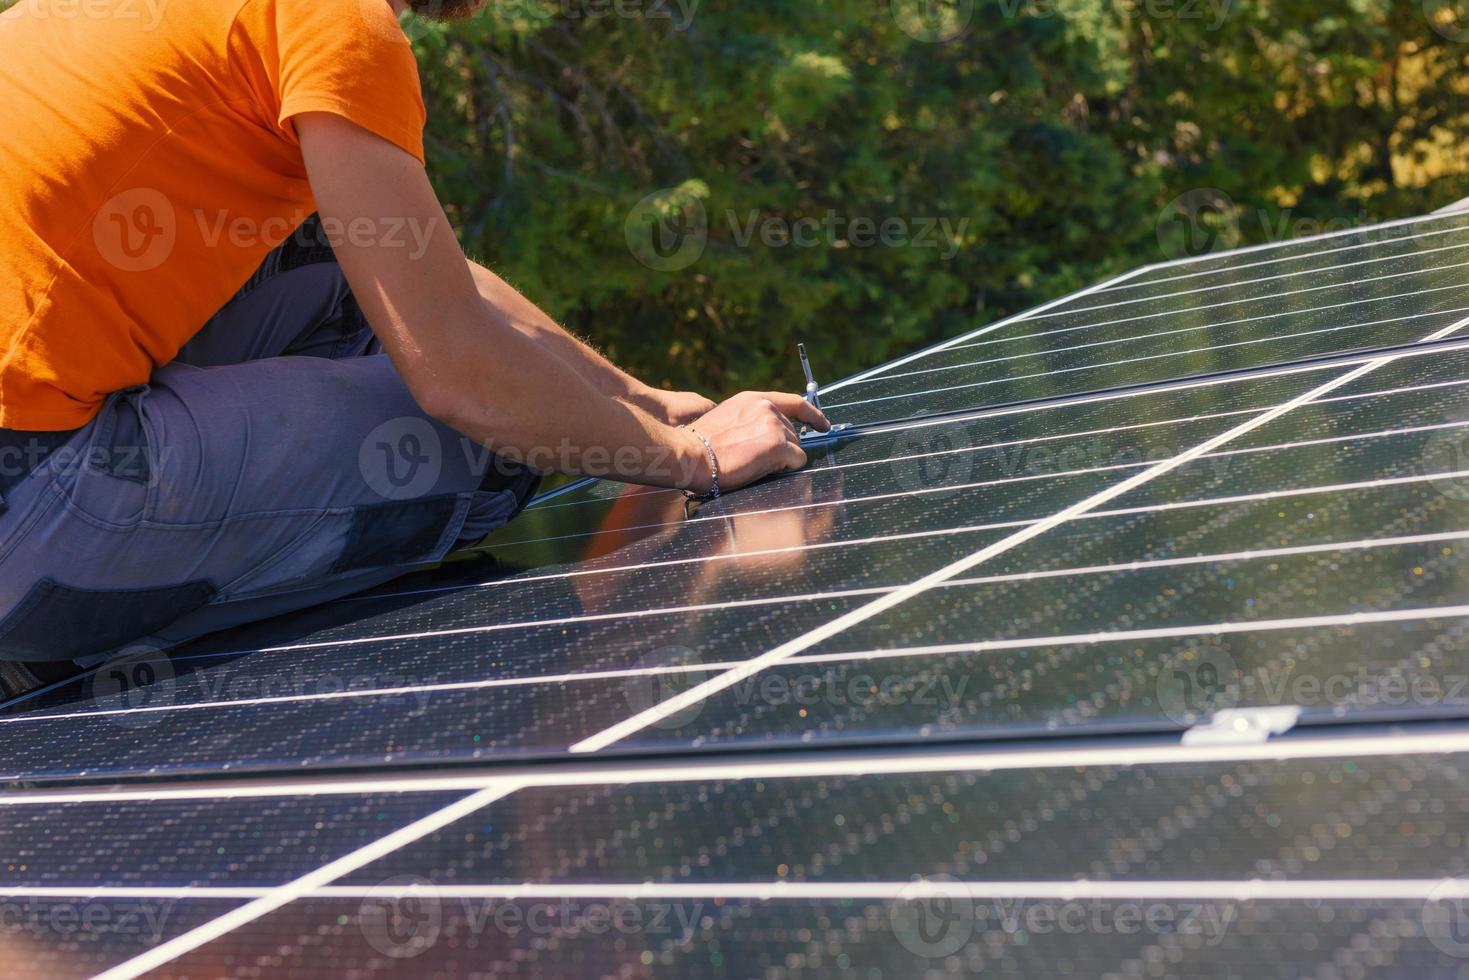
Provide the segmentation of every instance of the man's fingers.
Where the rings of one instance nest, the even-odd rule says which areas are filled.
[[[712,441],[720,462],[724,489],[732,490],[769,475],[797,470],[807,465],[808,458],[801,445],[798,424],[805,423],[824,430],[830,427],[823,414],[797,395],[779,392],[742,392],[717,407],[699,420],[699,431]]]
[[[782,392],[766,392],[759,395],[769,401],[785,416],[810,425],[820,431],[827,431],[831,426],[825,415],[799,395]]]
[[[783,447],[780,457],[783,463],[778,471],[794,471],[804,468],[808,462],[808,456],[798,443],[788,442]]]

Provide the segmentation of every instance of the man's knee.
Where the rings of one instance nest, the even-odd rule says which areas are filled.
[[[522,467],[511,465],[496,457],[486,474],[479,490],[473,495],[468,513],[458,536],[459,544],[475,542],[517,517],[534,496],[542,480],[540,475]]]

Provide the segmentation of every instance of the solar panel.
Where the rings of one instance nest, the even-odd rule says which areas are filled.
[[[455,801],[463,793],[427,792],[219,798],[118,800],[72,799],[46,804],[6,807],[0,837],[7,859],[18,858],[32,883],[67,887],[184,887],[217,884],[256,888],[280,885],[395,829]],[[117,846],[125,846],[127,861],[120,861]]]
[[[904,362],[842,383],[824,402],[844,420],[869,423],[990,403],[1055,397],[1086,390],[1125,386],[1216,371],[1243,369],[1326,354],[1410,343],[1469,314],[1466,299],[1469,218],[1460,215],[1433,230],[1452,234],[1395,239],[1381,247],[1355,250],[1329,266],[1286,258],[1268,263],[1252,252],[1244,279],[1228,268],[1192,279],[1132,284],[1125,277],[1107,290],[1081,296],[969,334]]]
[[[842,432],[809,440],[810,468],[693,508],[673,492],[583,482],[539,501],[487,545],[492,560],[453,565],[323,607],[145,658],[153,682],[138,689],[104,671],[3,707],[0,892],[51,924],[60,910],[153,902],[178,912],[147,936],[99,927],[83,937],[14,937],[27,965],[53,976],[323,974],[791,976],[990,972],[1032,975],[1450,974],[1469,950],[1451,928],[1464,885],[1462,770],[1469,747],[1469,602],[1469,216],[1429,218],[1148,268],[829,386],[822,398]]]
[[[183,904],[171,899],[128,898],[101,894],[87,898],[84,904],[73,898],[10,894],[4,899],[7,919],[5,942],[7,976],[22,980],[46,980],[57,977],[87,976],[142,955],[166,941],[175,939],[218,919],[220,915],[243,906],[243,902],[207,897]]]

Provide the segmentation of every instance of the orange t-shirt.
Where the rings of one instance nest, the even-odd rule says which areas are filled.
[[[315,209],[291,117],[310,110],[341,115],[423,160],[422,135],[425,113],[414,54],[386,0],[22,0],[0,15],[0,87],[4,93],[0,143],[0,374],[0,428],[66,430],[88,423],[109,393],[147,381],[234,294],[269,252]]]

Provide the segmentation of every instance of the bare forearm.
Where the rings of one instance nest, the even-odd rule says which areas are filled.
[[[380,227],[407,219],[430,231],[419,254],[405,255],[383,242],[347,238],[333,244],[346,278],[396,369],[422,410],[510,460],[534,467],[661,485],[713,489],[716,460],[722,488],[730,489],[806,463],[792,419],[825,428],[826,418],[798,396],[779,392],[743,392],[716,406],[692,393],[654,392],[654,412],[637,403],[636,383],[562,331],[504,283],[469,264],[421,166],[410,154],[337,115],[310,111],[293,117],[315,198],[322,217]],[[698,429],[674,427],[682,421],[697,422]]]
[[[504,317],[516,329],[560,358],[598,390],[610,396],[631,398],[639,402],[649,390],[647,386],[617,367],[587,344],[572,335],[496,273],[471,260],[469,267],[479,294],[490,308]]]
[[[700,486],[707,482],[708,463],[701,444],[692,443],[690,435],[662,423],[625,397],[617,397],[602,391],[576,367],[547,348],[542,338],[513,327],[508,317],[492,316],[490,323],[447,331],[453,350],[439,352],[433,380],[417,379],[419,389],[447,393],[431,407],[433,414],[503,458],[539,469],[665,486]],[[486,325],[495,338],[492,344],[484,343]]]
[[[504,321],[545,350],[558,357],[603,394],[628,401],[660,421],[674,425],[688,424],[714,407],[710,400],[697,392],[666,391],[647,385],[616,366],[590,346],[571,334],[495,273],[473,261],[468,261],[468,267],[477,290],[491,318]]]

